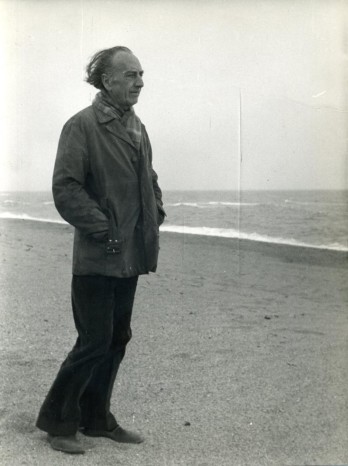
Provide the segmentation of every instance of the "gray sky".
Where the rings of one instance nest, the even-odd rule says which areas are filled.
[[[65,121],[76,112],[89,105],[96,91],[84,82],[84,68],[90,56],[98,50],[116,45],[125,45],[131,48],[140,60],[145,71],[145,86],[135,109],[148,129],[154,152],[154,165],[164,189],[347,189],[347,136],[348,108],[344,93],[347,83],[347,40],[344,36],[348,6],[346,1],[292,0],[235,0],[182,0],[127,0],[0,0],[1,42],[1,69],[7,71],[1,82],[1,190],[49,190],[59,134]]]

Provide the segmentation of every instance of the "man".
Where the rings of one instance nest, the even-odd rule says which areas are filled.
[[[131,316],[138,275],[156,271],[159,246],[159,226],[166,216],[163,208],[161,191],[157,183],[157,176],[152,167],[152,151],[146,129],[133,110],[143,86],[143,71],[138,60],[127,47],[116,47],[96,52],[87,67],[87,81],[100,90],[91,106],[76,114],[65,124],[60,138],[53,177],[53,195],[56,207],[63,218],[75,227],[73,255],[72,302],[73,315],[78,335],[76,343],[61,367],[39,413],[37,427],[48,433],[48,440],[52,448],[68,453],[84,453],[83,447],[75,435],[79,431],[86,435],[106,437],[118,442],[139,443],[143,441],[141,436],[120,427],[110,410],[110,401],[116,375],[131,336]]]

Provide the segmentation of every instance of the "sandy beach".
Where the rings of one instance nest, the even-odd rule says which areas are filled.
[[[1,282],[1,319],[0,324],[1,372],[0,464],[6,466],[29,465],[203,466],[338,465],[348,464],[348,370],[347,255],[342,253],[208,237],[162,233],[160,262],[157,273],[141,277],[134,307],[133,335],[114,390],[113,411],[122,426],[141,432],[147,439],[142,445],[120,445],[105,439],[88,439],[90,448],[85,455],[74,457],[51,450],[45,440],[45,434],[34,427],[36,415],[59,366],[76,339],[70,306],[71,257],[73,232],[70,226],[19,220],[0,220]]]

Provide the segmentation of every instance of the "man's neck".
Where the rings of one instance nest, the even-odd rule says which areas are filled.
[[[122,106],[114,101],[111,96],[110,94],[105,91],[103,91],[103,95],[105,100],[113,107],[114,107],[117,112],[118,113],[119,113],[121,117],[128,111],[132,108],[129,106]]]

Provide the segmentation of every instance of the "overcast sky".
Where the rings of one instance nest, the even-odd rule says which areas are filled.
[[[347,189],[347,101],[344,94],[347,88],[347,39],[344,35],[348,6],[346,1],[280,0],[195,0],[127,0],[0,0],[2,85],[1,90],[1,190],[49,190],[59,135],[65,120],[91,103],[96,91],[84,82],[84,68],[91,55],[98,50],[116,45],[126,45],[132,49],[145,70],[145,85],[135,110],[147,127],[154,151],[154,165],[164,189]]]

